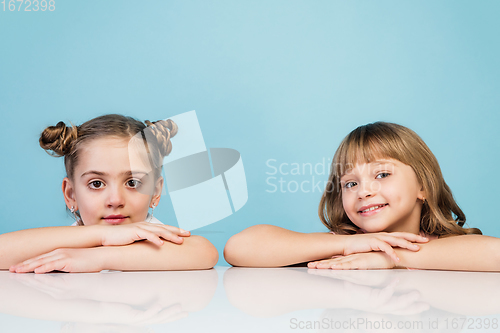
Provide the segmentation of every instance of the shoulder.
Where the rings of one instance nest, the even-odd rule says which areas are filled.
[[[150,220],[148,217],[147,221],[150,223],[158,224],[162,224],[162,225],[164,224],[153,216]]]
[[[430,240],[434,240],[439,238],[439,236],[437,235],[433,235],[427,234],[423,231],[421,229],[420,234],[420,236],[428,238]]]

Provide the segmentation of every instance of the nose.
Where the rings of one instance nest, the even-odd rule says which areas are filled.
[[[360,183],[358,187],[358,192],[357,192],[359,200],[360,199],[362,199],[373,196],[375,193],[374,184],[371,182],[364,181]]]
[[[118,186],[109,186],[106,201],[106,206],[109,208],[120,208],[124,206],[125,202],[125,195],[124,190],[122,187]]]

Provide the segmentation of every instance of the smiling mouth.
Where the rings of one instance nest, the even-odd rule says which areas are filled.
[[[388,205],[389,204],[382,204],[378,205],[372,206],[366,209],[359,211],[357,212],[362,214],[365,213],[366,213],[377,210],[384,207]]]

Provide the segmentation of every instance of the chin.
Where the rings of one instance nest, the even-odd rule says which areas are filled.
[[[378,226],[375,224],[371,224],[369,225],[359,225],[360,228],[366,230],[366,232],[370,233],[385,232],[386,232],[387,226]]]

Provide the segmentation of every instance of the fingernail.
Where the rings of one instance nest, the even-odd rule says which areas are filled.
[[[181,229],[179,230],[183,233],[186,233],[187,231],[183,229]]]
[[[424,240],[428,240],[428,238],[427,237],[423,237]]]

